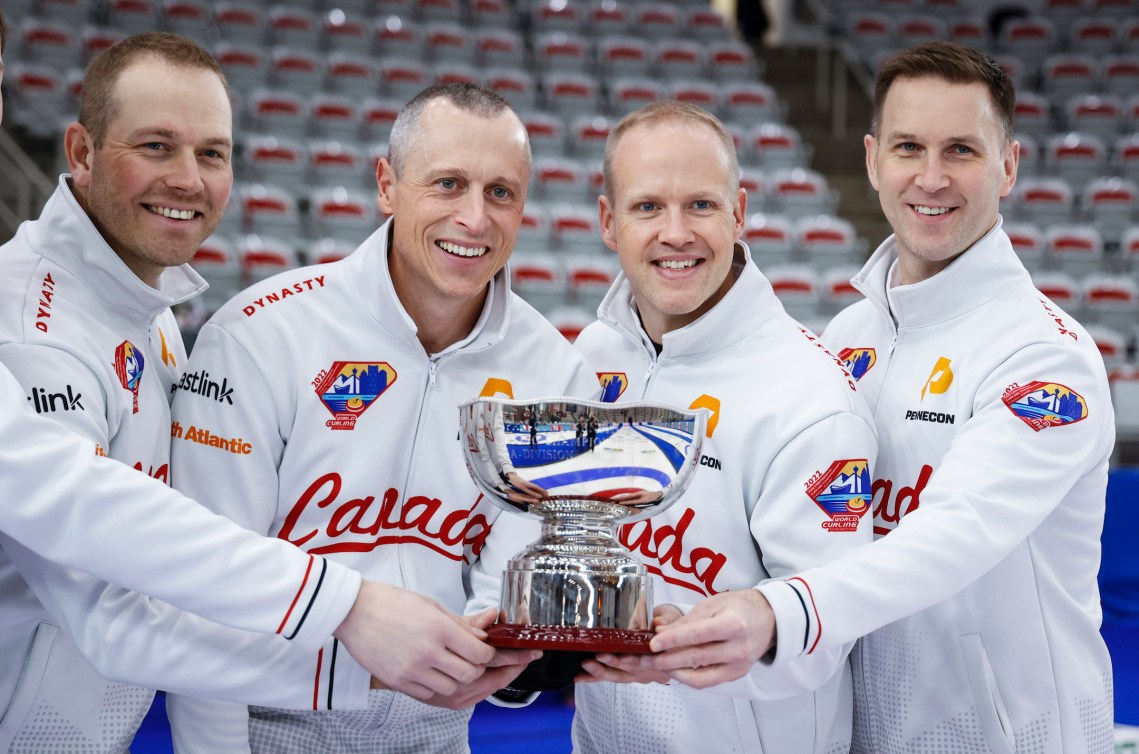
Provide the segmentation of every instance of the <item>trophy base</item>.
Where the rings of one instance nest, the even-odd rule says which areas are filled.
[[[655,634],[649,630],[606,628],[589,628],[558,626],[546,626],[498,623],[487,629],[489,644],[496,647],[566,651],[593,653],[645,654],[650,653],[649,642]]]

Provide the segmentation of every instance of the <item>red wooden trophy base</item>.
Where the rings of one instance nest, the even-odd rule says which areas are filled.
[[[605,628],[589,628],[554,626],[542,626],[498,623],[488,628],[488,643],[495,647],[570,651],[645,654],[650,653],[649,642],[655,633],[648,630]]]

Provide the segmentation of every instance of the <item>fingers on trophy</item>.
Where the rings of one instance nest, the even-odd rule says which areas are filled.
[[[705,434],[706,412],[644,402],[611,404],[557,397],[527,402],[484,397],[460,406],[463,447],[469,471],[480,490],[508,512],[538,518],[541,522],[541,536],[509,560],[503,579],[500,620],[488,629],[489,641],[494,646],[576,652],[648,653],[652,632],[651,582],[644,567],[618,540],[618,527],[658,514],[679,497],[692,478]],[[577,429],[582,422],[591,426],[587,435]]]

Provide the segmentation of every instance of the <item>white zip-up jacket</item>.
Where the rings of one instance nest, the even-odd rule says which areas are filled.
[[[197,294],[206,284],[187,266],[165,270],[157,290],[146,285],[129,270],[105,242],[73,196],[64,175],[38,220],[23,224],[12,241],[0,248],[0,360],[23,385],[22,403],[84,437],[88,453],[108,456],[166,482],[169,458],[169,391],[187,357],[170,306]],[[0,750],[125,751],[152,699],[152,690],[106,681],[81,654],[90,658],[104,675],[140,682],[168,679],[194,693],[221,685],[212,674],[225,662],[210,646],[197,646],[195,637],[217,625],[47,561],[5,536],[0,541],[0,699]],[[148,515],[128,505],[109,506],[92,535],[111,527],[143,533],[170,528],[185,537],[181,564],[187,577],[152,573],[153,543],[121,552],[122,564],[108,563],[108,574],[118,574],[131,558],[138,575],[122,579],[146,587],[153,581],[176,580],[177,587],[164,593],[222,619],[240,608],[250,613],[238,624],[264,628],[274,622],[279,633],[301,637],[308,648],[321,643],[346,615],[358,590],[359,576],[315,560],[301,561],[276,574],[251,565],[250,580],[235,584],[231,571],[209,566],[221,546],[233,545],[228,566],[264,556],[264,549],[240,550],[242,537],[215,530],[209,517],[188,515],[184,505],[167,512],[153,500]],[[32,465],[12,494],[35,496],[45,478],[61,477],[61,484],[87,484],[65,475],[65,450],[54,473]],[[50,522],[55,537],[92,517],[87,507]],[[208,608],[220,595],[188,595],[206,583],[211,573],[216,591],[231,598],[226,611]],[[259,583],[266,583],[266,595],[232,597]],[[123,485],[122,495],[154,494]],[[325,611],[305,627],[302,614]],[[58,504],[54,491],[43,499],[43,505]],[[77,642],[60,632],[58,619]],[[156,545],[170,534],[154,534]],[[323,572],[327,584],[312,575]]]
[[[582,332],[576,344],[598,370],[608,397],[623,400],[655,400],[683,407],[708,408],[711,412],[704,448],[694,479],[682,498],[657,516],[622,528],[620,537],[653,575],[653,604],[674,603],[684,611],[704,597],[729,590],[753,588],[770,577],[782,577],[835,558],[870,540],[869,484],[876,453],[875,429],[852,379],[819,342],[784,312],[770,285],[740,243],[732,273],[738,276],[727,295],[699,320],[665,335],[659,355],[641,326],[626,277],[620,274],[599,308],[599,320]],[[849,747],[852,706],[847,644],[816,652],[777,668],[761,662],[741,680],[701,692],[678,684],[578,684],[573,735],[576,752],[628,752],[830,754]]]
[[[346,616],[359,590],[359,573],[303,552],[279,540],[256,535],[213,513],[175,491],[111,459],[92,453],[90,441],[21,406],[27,393],[0,362],[0,403],[12,408],[0,413],[0,475],[12,500],[0,507],[0,528],[7,546],[17,542],[40,556],[193,609],[197,613],[232,626],[264,633],[277,633],[292,604],[310,605],[311,619],[298,626],[292,643],[315,649]],[[254,599],[248,594],[253,583],[260,587]],[[323,586],[315,589],[320,572],[324,572]]]
[[[806,612],[782,584],[770,584],[764,590],[777,613],[779,644],[776,661],[802,653],[797,642],[784,647],[785,632],[822,633],[819,648],[875,630],[853,654],[857,702],[855,751],[885,754],[981,751],[1024,754],[1100,754],[1113,749],[1112,673],[1108,653],[1098,631],[1101,619],[1097,581],[1109,455],[1116,435],[1104,366],[1093,340],[1077,322],[1035,289],[999,223],[938,275],[915,285],[888,287],[896,252],[892,237],[879,248],[853,282],[868,297],[837,316],[824,335],[851,367],[881,429],[879,463],[875,470],[874,521],[878,541],[838,564],[802,574],[814,597]]]
[[[511,540],[498,549],[490,531],[501,509],[480,496],[465,465],[459,434],[459,404],[484,394],[519,398],[570,395],[594,398],[600,393],[596,377],[572,347],[539,313],[509,291],[507,269],[493,279],[481,317],[469,337],[430,357],[417,338],[415,324],[399,302],[388,271],[389,220],[344,261],[287,272],[264,281],[232,299],[201,329],[189,367],[174,401],[173,450],[174,485],[191,496],[210,497],[212,508],[254,531],[271,534],[356,569],[365,576],[435,598],[448,610],[463,613],[472,569],[484,566],[496,591],[506,560],[527,543]],[[316,710],[343,679],[335,664],[345,653],[334,643],[310,661]],[[432,745],[465,745],[467,709],[438,724]],[[416,720],[406,718],[389,724],[416,727]],[[201,734],[217,734],[221,723]],[[177,698],[167,708],[183,707]]]

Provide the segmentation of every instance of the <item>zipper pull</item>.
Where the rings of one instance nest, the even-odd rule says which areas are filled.
[[[644,376],[644,381],[647,385],[655,368],[656,364],[656,360],[654,359],[650,361],[647,371]]]
[[[888,355],[892,356],[895,350],[898,337],[897,330],[893,333]]]
[[[436,364],[434,360],[429,360],[429,386],[434,387],[436,384]]]

